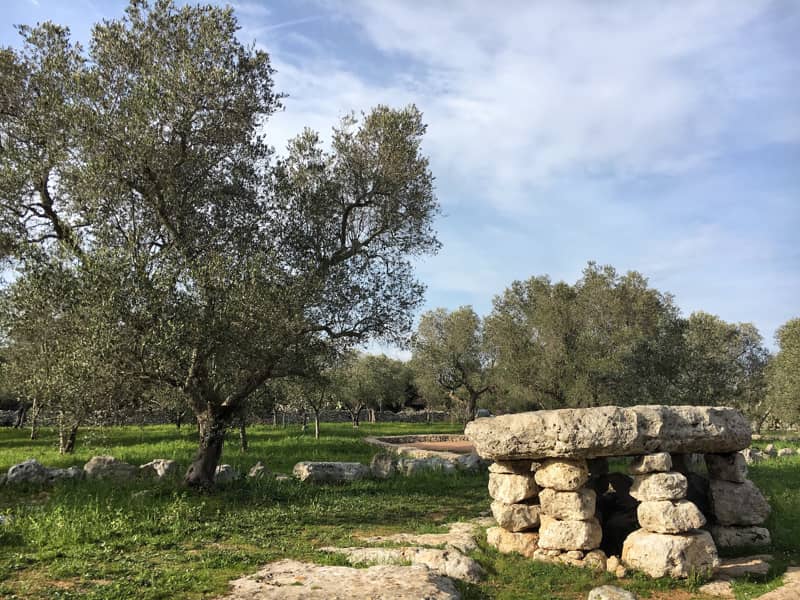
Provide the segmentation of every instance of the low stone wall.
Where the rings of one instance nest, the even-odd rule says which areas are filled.
[[[367,437],[363,440],[369,444],[380,448],[388,452],[399,455],[422,459],[429,458],[442,458],[448,460],[454,460],[461,457],[463,453],[418,448],[411,445],[415,443],[436,442],[469,441],[465,435],[449,434],[432,434],[427,435],[388,436],[376,437]]]
[[[489,486],[491,510],[499,526],[487,532],[487,541],[502,551],[516,551],[535,559],[604,568],[624,574],[626,565],[654,577],[687,577],[696,572],[713,571],[719,564],[717,546],[745,546],[770,544],[769,531],[762,527],[770,508],[760,491],[748,480],[744,456],[738,452],[750,444],[750,429],[746,419],[737,411],[728,408],[643,406],[544,411],[477,420],[467,425],[466,433],[482,457],[491,459]],[[609,473],[609,457],[630,457],[629,474]],[[706,474],[697,473],[699,462],[706,464]]]

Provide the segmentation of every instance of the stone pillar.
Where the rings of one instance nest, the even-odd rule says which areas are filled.
[[[540,522],[539,488],[535,481],[534,470],[538,465],[529,460],[497,461],[489,466],[489,493],[493,500],[491,509],[498,526],[487,529],[487,542],[502,553],[516,552],[531,558],[538,545],[538,530]]]
[[[640,501],[637,512],[640,529],[629,535],[623,544],[622,561],[628,566],[644,572],[653,577],[667,576],[681,578],[687,577],[693,572],[711,571],[719,565],[716,547],[710,533],[698,529],[706,524],[706,519],[694,503],[686,500],[688,482],[683,474],[672,471],[672,461],[668,452],[638,456],[629,468],[634,480],[630,490],[631,496]]]
[[[546,459],[536,472],[535,481],[542,488],[539,494],[541,509],[541,520],[539,536],[539,548],[534,554],[534,558],[547,561],[558,561],[583,566],[606,569],[606,556],[599,548],[602,537],[602,530],[596,515],[596,492],[586,486],[589,479],[589,469],[585,460],[558,459]]]
[[[719,547],[728,547],[770,545],[771,541],[769,530],[761,526],[770,514],[770,507],[760,490],[747,478],[747,466],[745,458],[740,452],[721,454],[706,454],[705,458],[708,469],[711,510],[714,523],[711,528],[712,536]]]

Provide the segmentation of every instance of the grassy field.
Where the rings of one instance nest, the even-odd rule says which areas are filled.
[[[359,482],[344,486],[312,486],[293,481],[241,481],[204,495],[171,484],[137,481],[119,485],[90,481],[64,483],[48,489],[0,486],[0,511],[10,522],[0,527],[0,598],[208,598],[225,592],[228,580],[256,571],[263,563],[286,557],[336,565],[340,559],[314,550],[324,545],[357,545],[354,534],[437,531],[437,526],[457,519],[475,517],[488,510],[487,475],[421,475],[409,478]],[[110,454],[137,465],[155,458],[173,458],[187,465],[195,446],[194,430],[163,426],[86,430],[80,437],[75,456],[58,456],[53,431],[43,430],[41,439],[31,443],[24,431],[0,429],[0,471],[31,456],[50,466],[80,465],[93,455]],[[242,454],[232,436],[222,460],[244,472],[259,459],[275,472],[287,472],[299,460],[354,460],[367,463],[375,451],[359,439],[365,435],[454,432],[458,429],[450,425],[365,424],[356,432],[347,424],[323,424],[323,438],[317,441],[295,428],[252,427],[249,452]],[[489,577],[481,586],[459,585],[466,599],[584,598],[595,585],[617,582],[610,577],[586,570],[535,563],[517,556],[501,555],[484,544],[473,555],[486,569]],[[767,525],[773,533],[776,571],[766,582],[741,582],[736,585],[737,599],[751,598],[779,584],[783,566],[800,563],[800,456],[769,461],[753,467],[750,475],[768,497],[774,510]],[[635,575],[618,583],[644,597],[683,600],[694,597],[697,582],[654,581]],[[766,437],[757,443],[762,447],[771,441]],[[776,446],[789,446],[793,442],[781,441]]]

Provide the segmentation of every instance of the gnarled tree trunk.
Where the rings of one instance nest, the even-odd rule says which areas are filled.
[[[68,423],[63,413],[59,413],[59,423],[58,427],[59,431],[59,454],[71,454],[74,452],[79,422],[75,421]]]
[[[226,429],[230,425],[232,414],[230,407],[224,406],[210,406],[196,416],[199,429],[199,448],[185,476],[184,482],[191,487],[206,488],[212,487],[214,483],[215,473],[221,457]]]

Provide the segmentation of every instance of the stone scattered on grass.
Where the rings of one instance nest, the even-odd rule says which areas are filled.
[[[135,479],[139,473],[139,468],[134,465],[119,460],[112,456],[94,456],[86,463],[83,468],[87,478],[94,479],[129,480]]]
[[[238,479],[239,475],[237,471],[230,464],[223,464],[217,466],[214,479],[215,483],[220,484],[228,483]]]
[[[29,459],[21,463],[14,465],[8,469],[6,476],[6,483],[10,484],[23,483],[38,485],[44,484],[49,482],[49,478],[48,469],[42,465],[35,459]]]
[[[180,467],[176,460],[169,459],[155,459],[140,466],[139,471],[142,476],[160,480],[162,479],[177,478],[180,474]]]
[[[323,566],[292,560],[281,560],[270,564],[253,575],[231,581],[232,591],[222,598],[229,600],[322,600],[365,598],[404,600],[458,600],[460,595],[450,579],[433,573],[423,565],[399,566],[378,565],[364,569],[338,566]]]
[[[500,527],[491,527],[486,530],[487,544],[493,547],[499,552],[504,554],[513,553],[517,553],[528,558],[532,558],[538,547],[539,534],[535,532],[512,532]]]
[[[248,478],[253,479],[260,479],[271,476],[271,474],[269,470],[260,460],[248,471]]]
[[[700,586],[698,590],[700,593],[721,598],[736,598],[731,584],[729,581],[715,580]]]
[[[470,552],[478,548],[475,538],[476,532],[479,527],[476,523],[466,522],[457,522],[449,524],[449,533],[432,533],[424,534],[402,533],[380,536],[362,536],[357,539],[371,544],[394,543],[408,545],[431,546],[441,546],[454,548],[463,553]]]
[[[765,554],[742,557],[721,559],[720,564],[716,572],[716,578],[719,579],[729,580],[749,576],[753,576],[762,577],[768,574],[770,567],[770,562],[775,558],[771,555]]]
[[[300,462],[296,464],[293,469],[294,476],[303,482],[318,483],[335,483],[350,482],[360,480],[369,477],[370,471],[368,467],[360,463],[354,462]]]
[[[796,454],[793,448],[784,448],[777,451],[777,456],[780,457],[794,456]]]
[[[589,593],[587,600],[637,600],[637,597],[631,592],[615,586],[605,585],[592,589]]]
[[[351,565],[378,564],[383,565],[409,563],[413,565],[422,565],[427,567],[436,574],[466,581],[472,583],[478,583],[484,578],[485,573],[481,566],[473,559],[464,555],[458,551],[415,547],[389,548],[376,548],[354,547],[347,548],[325,547],[320,551],[345,555]]]

